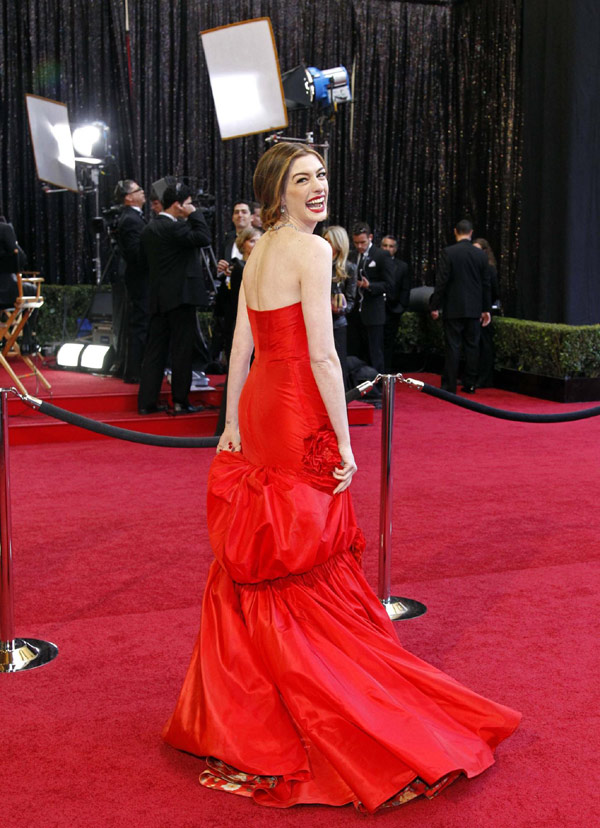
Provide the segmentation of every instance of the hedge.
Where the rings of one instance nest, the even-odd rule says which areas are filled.
[[[508,369],[562,379],[578,377],[600,378],[600,325],[575,326],[537,322],[506,317],[493,317],[493,326],[495,353],[495,368]],[[427,315],[408,312],[403,315],[398,335],[396,350],[401,353],[427,352],[442,355],[444,350],[442,325],[441,321],[434,322]]]
[[[493,327],[496,356],[495,368],[504,368],[551,377],[566,378],[581,377],[600,378],[600,325],[578,326],[536,322],[505,317],[494,317]],[[91,302],[95,286],[88,285],[70,286],[44,285],[43,291],[45,302],[38,315],[37,334],[40,345],[48,345],[73,338],[77,330],[78,320],[83,317]],[[444,351],[442,323],[431,319],[428,314],[408,312],[402,316],[395,351],[406,354],[427,353],[442,355]]]

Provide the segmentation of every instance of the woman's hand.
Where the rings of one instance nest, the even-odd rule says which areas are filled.
[[[216,452],[219,453],[223,451],[236,452],[241,452],[241,443],[239,429],[235,426],[226,426],[217,446]]]
[[[339,493],[349,487],[353,476],[357,470],[357,468],[351,448],[349,447],[339,449],[342,462],[341,468],[335,468],[333,472],[334,478],[340,481],[333,494]]]

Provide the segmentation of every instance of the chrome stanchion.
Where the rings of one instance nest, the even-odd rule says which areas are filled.
[[[59,649],[52,643],[35,639],[22,639],[14,637],[14,606],[12,584],[12,560],[10,492],[9,455],[7,393],[10,389],[0,389],[0,577],[0,673],[15,672],[35,668],[43,665],[55,658]]]
[[[395,384],[400,375],[382,375],[380,379],[382,386],[382,431],[381,454],[380,507],[380,539],[379,562],[378,595],[391,620],[409,619],[424,614],[427,610],[425,605],[413,599],[391,596],[392,507],[393,503],[392,450],[395,392]]]

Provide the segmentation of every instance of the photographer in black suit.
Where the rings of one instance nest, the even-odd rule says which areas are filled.
[[[148,295],[149,281],[147,265],[141,255],[141,237],[146,224],[142,211],[146,200],[144,190],[134,180],[126,179],[117,183],[114,195],[115,201],[123,205],[116,228],[116,236],[123,263],[123,276],[126,288],[125,339],[125,353],[123,373],[123,380],[127,383],[139,383],[148,327]],[[119,292],[113,289],[113,301]]]
[[[352,230],[353,242],[356,251],[348,258],[357,265],[357,300],[354,311],[348,319],[350,327],[348,352],[365,359],[378,373],[384,373],[384,327],[386,319],[386,293],[391,293],[393,278],[393,264],[389,254],[373,245],[373,236],[369,226],[362,221],[354,225]],[[361,345],[357,348],[357,334]]]
[[[208,303],[199,250],[211,243],[210,232],[202,214],[192,203],[191,190],[183,184],[165,188],[162,199],[163,211],[145,227],[142,236],[142,250],[149,267],[150,277],[150,323],[138,398],[138,409],[141,414],[156,413],[162,381],[170,346],[172,366],[172,398],[175,413],[186,413],[198,410],[189,403],[188,395],[192,378],[192,360],[197,322],[196,307]]]
[[[458,222],[454,230],[456,244],[445,248],[441,254],[436,276],[436,287],[430,299],[430,309],[432,318],[437,320],[442,310],[445,342],[445,361],[441,384],[442,389],[455,393],[456,389],[461,343],[464,345],[465,365],[462,391],[474,394],[478,371],[480,326],[488,326],[491,320],[491,301],[490,274],[486,253],[472,245],[473,224],[468,220],[464,219]]]

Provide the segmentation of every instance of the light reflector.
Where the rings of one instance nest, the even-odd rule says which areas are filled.
[[[75,167],[75,160],[67,108],[65,104],[27,93],[26,98],[29,123],[37,172],[39,179],[59,187],[79,192]]]
[[[270,19],[265,17],[204,31],[201,36],[222,140],[287,127],[287,116],[284,101],[277,54]]]

